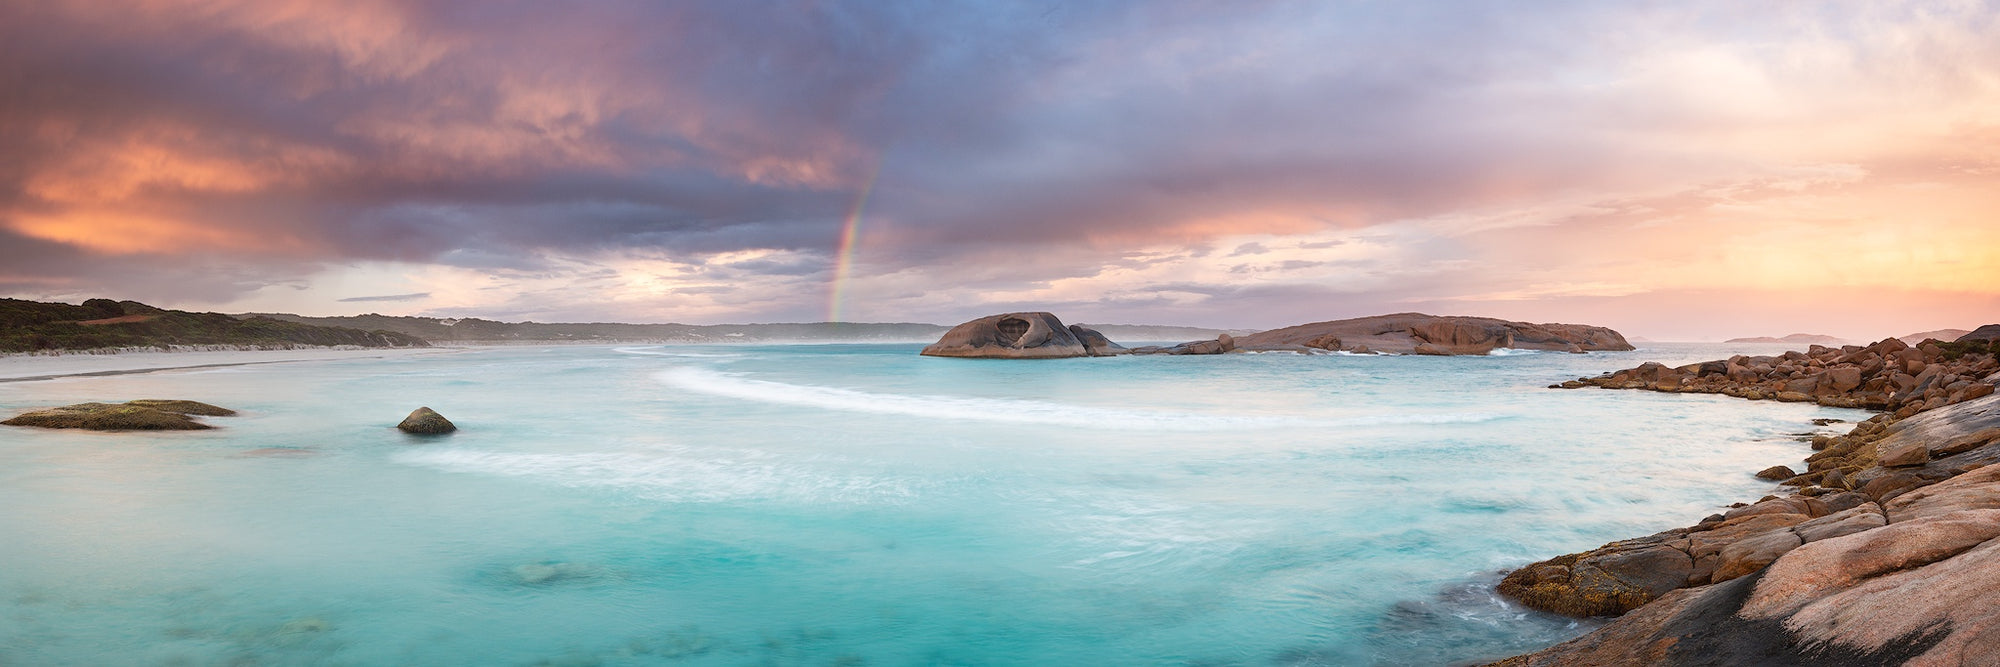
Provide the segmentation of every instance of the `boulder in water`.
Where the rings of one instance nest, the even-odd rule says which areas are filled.
[[[1069,325],[1069,330],[1092,356],[1112,356],[1130,353],[1128,349],[1112,341],[1096,330],[1077,325]]]
[[[427,435],[443,434],[455,431],[457,426],[440,414],[428,407],[420,407],[398,424],[397,428],[407,433]]]
[[[995,315],[974,320],[954,327],[935,343],[923,349],[921,355],[928,356],[978,358],[1061,358],[1094,356],[1092,349],[1054,315],[1047,312],[1025,312]],[[1104,339],[1099,333],[1093,338]],[[1096,332],[1084,329],[1092,335]]]

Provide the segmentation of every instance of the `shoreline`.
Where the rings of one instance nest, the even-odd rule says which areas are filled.
[[[0,383],[27,382],[83,377],[102,377],[160,372],[299,362],[402,357],[463,352],[463,348],[449,347],[405,348],[355,348],[312,347],[287,349],[270,349],[124,350],[113,352],[78,351],[60,354],[20,354],[0,356]]]
[[[1526,608],[1577,618],[1608,618],[1607,624],[1574,639],[1488,664],[1499,667],[1623,664],[1729,665],[1750,664],[1955,664],[2000,642],[2000,577],[1980,573],[2000,570],[2000,465],[2000,399],[1993,390],[2000,380],[1999,348],[1983,342],[1952,356],[1933,340],[1915,348],[1890,338],[1870,347],[1821,348],[1774,357],[1746,357],[1671,368],[1655,363],[1551,386],[1564,389],[1585,387],[1714,394],[1875,410],[1845,435],[1814,437],[1803,474],[1781,465],[1755,473],[1786,488],[1751,503],[1735,503],[1695,524],[1528,564],[1506,575],[1495,592]]]

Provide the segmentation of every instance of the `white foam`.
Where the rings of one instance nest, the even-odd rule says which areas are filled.
[[[730,359],[741,358],[746,355],[735,353],[663,352],[663,346],[655,346],[653,347],[627,347],[613,348],[614,352],[636,355],[682,358],[723,359]]]
[[[1487,352],[1486,356],[1521,356],[1541,354],[1543,351],[1539,350],[1498,347]]]
[[[1203,431],[1271,428],[1473,423],[1496,420],[1504,416],[1484,413],[1410,414],[1382,414],[1333,419],[1256,415],[1229,415],[1181,411],[1089,407],[1029,400],[870,393],[851,389],[792,384],[750,379],[696,367],[683,367],[661,372],[659,379],[678,389],[727,398],[840,411],[941,419],[1128,430]]]
[[[915,497],[917,482],[908,479],[831,474],[805,466],[777,461],[777,457],[747,449],[702,453],[671,447],[645,451],[567,453],[519,453],[458,449],[422,449],[395,454],[396,462],[459,473],[531,478],[568,487],[617,489],[648,499],[675,502],[718,502],[756,500],[857,503],[896,502]]]
[[[1277,417],[1215,415],[1177,411],[1118,409],[1079,406],[1027,400],[915,395],[881,394],[841,388],[800,385],[748,379],[701,368],[685,367],[662,372],[659,378],[679,389],[735,399],[843,411],[944,419],[1134,430],[1213,430],[1297,426],[1308,420]]]

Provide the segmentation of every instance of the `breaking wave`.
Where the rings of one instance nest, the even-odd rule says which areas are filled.
[[[792,384],[750,379],[702,368],[686,367],[662,372],[658,377],[669,385],[682,390],[726,398],[839,411],[943,419],[1125,430],[1201,431],[1268,428],[1471,423],[1491,421],[1505,416],[1485,413],[1428,414],[1385,414],[1329,419],[1258,415],[1233,415],[1162,410],[1109,408],[1070,405],[1031,400],[875,393],[843,388]]]

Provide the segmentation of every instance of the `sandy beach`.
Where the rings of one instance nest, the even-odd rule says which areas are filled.
[[[460,348],[434,348],[362,348],[352,349],[318,348],[283,350],[225,350],[217,351],[123,352],[112,354],[16,355],[0,356],[0,382],[32,381],[65,377],[130,374],[184,369],[292,362],[396,357],[456,353]]]

